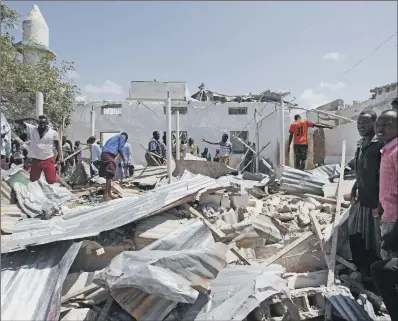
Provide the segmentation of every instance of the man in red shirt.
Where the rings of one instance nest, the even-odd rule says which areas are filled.
[[[314,128],[312,127],[323,128],[333,129],[333,126],[318,124],[314,124],[308,120],[302,120],[300,115],[294,115],[295,122],[291,124],[289,131],[290,134],[289,139],[288,151],[290,152],[290,146],[294,137],[295,166],[294,168],[304,170],[306,165],[307,156],[308,148],[308,128]]]

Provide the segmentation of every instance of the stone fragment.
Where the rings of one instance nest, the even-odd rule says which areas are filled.
[[[311,197],[309,197],[305,200],[308,202],[313,204],[314,206],[315,204],[315,209],[320,209],[322,208],[322,204],[318,201],[315,199]]]
[[[299,211],[300,211],[300,213],[305,215],[309,215],[310,211],[308,208],[309,207],[304,206],[302,207],[301,207]]]
[[[231,202],[228,195],[226,194],[224,194],[221,199],[221,206],[227,209],[230,209],[231,207]]]
[[[236,208],[240,208],[240,207],[244,208],[248,206],[249,200],[249,195],[247,192],[244,192],[240,193],[235,193],[230,196],[231,204]],[[221,201],[222,203],[222,200]]]
[[[279,214],[275,215],[275,218],[279,219],[280,221],[285,222],[291,221],[295,219],[295,215],[294,215],[290,213],[277,213]]]
[[[308,208],[310,211],[313,210],[317,209],[316,208],[315,204],[314,204],[310,202],[305,202],[304,205],[304,207]]]
[[[282,200],[278,197],[276,196],[268,200],[269,204],[275,206],[279,205],[281,201]]]
[[[301,213],[297,217],[299,224],[304,227],[309,225],[311,222],[309,215]]]
[[[299,211],[298,210],[298,205],[296,204],[290,204],[289,207],[290,207],[290,211],[293,212]]]
[[[323,204],[322,205],[322,210],[327,213],[331,214],[333,209],[333,206],[330,204],[325,203]]]

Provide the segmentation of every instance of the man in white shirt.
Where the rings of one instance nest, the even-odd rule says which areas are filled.
[[[123,165],[123,171],[124,177],[129,177],[133,175],[134,166],[132,164],[132,149],[130,143],[126,142],[126,143],[123,149],[123,153],[124,155],[125,161]]]
[[[24,122],[24,121],[29,119],[18,120],[23,122],[23,124],[27,131],[27,134],[30,140],[28,151],[28,157],[32,159],[30,175],[30,180],[33,182],[38,180],[44,171],[45,178],[48,184],[56,183],[57,179],[56,174],[56,168],[54,150],[56,147],[58,150],[58,154],[62,153],[58,144],[58,136],[57,132],[49,127],[49,123],[47,117],[43,115],[44,116],[39,116],[38,123],[38,127]]]
[[[96,138],[93,136],[92,136],[87,140],[87,144],[91,145],[91,159],[92,163],[98,171],[99,167],[100,161],[102,151],[101,150],[100,146],[96,142]]]
[[[217,143],[213,142],[210,142],[206,140],[202,139],[205,142],[209,144],[215,145],[219,145],[219,162],[228,166],[230,165],[231,158],[232,152],[232,145],[230,141],[229,140],[228,141],[229,137],[226,133],[222,135],[222,137],[221,141]]]

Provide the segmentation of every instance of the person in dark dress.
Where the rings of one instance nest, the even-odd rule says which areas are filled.
[[[360,113],[357,122],[357,128],[359,133],[362,138],[358,141],[357,148],[355,155],[355,161],[356,181],[352,189],[351,196],[351,200],[352,204],[348,220],[349,240],[354,263],[359,269],[365,280],[370,276],[370,267],[373,262],[380,259],[380,220],[378,211],[379,203],[379,183],[381,155],[380,151],[384,144],[377,139],[374,126],[378,115],[372,111],[364,111]]]

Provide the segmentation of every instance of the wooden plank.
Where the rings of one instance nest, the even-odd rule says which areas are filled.
[[[112,297],[108,299],[101,312],[97,320],[100,321],[104,321],[108,319],[108,313],[114,301],[114,300]]]
[[[65,303],[66,302],[75,297],[79,296],[79,295],[94,291],[100,288],[100,286],[92,283],[92,284],[89,285],[72,293],[65,295],[62,297],[61,298],[61,304]]]
[[[337,195],[336,212],[332,230],[333,232],[332,247],[330,255],[328,274],[327,287],[332,287],[335,282],[335,271],[336,259],[338,240],[338,234],[339,228],[341,207],[341,203],[343,198],[342,191],[342,187],[344,180],[344,171],[345,161],[346,145],[346,141],[343,141],[342,146],[342,152],[340,168],[340,175],[338,188]],[[325,310],[325,320],[332,320],[332,305],[329,300],[327,300]]]
[[[317,236],[320,243],[320,245],[324,255],[325,261],[328,267],[330,266],[329,257],[325,251],[324,248],[324,244],[323,237],[322,233],[321,228],[318,221],[316,217],[316,213],[315,211],[311,211],[310,213],[310,217],[311,221],[314,231]]]
[[[328,198],[320,196],[307,193],[289,192],[290,195],[294,195],[302,197],[310,197],[322,203],[332,204],[335,205],[337,201],[337,200],[332,198]],[[347,208],[351,205],[348,203],[342,203],[341,206],[343,208]]]
[[[56,176],[59,182],[63,185],[69,190],[71,191],[73,190],[71,186],[58,174],[56,174]]]
[[[208,228],[216,235],[217,239],[222,239],[226,237],[225,233],[216,227],[206,219],[203,215],[187,204],[184,204],[184,208],[187,210],[192,214],[197,217],[201,219]],[[244,257],[237,248],[231,247],[229,250],[234,254],[241,260],[247,264],[250,265],[252,264],[247,260],[245,256]]]
[[[267,266],[271,264],[284,255],[293,249],[306,240],[313,235],[313,232],[311,231],[307,231],[309,232],[306,232],[297,239],[285,247],[274,255],[267,259],[264,263]]]
[[[320,227],[319,223],[316,218],[313,210],[310,214],[310,218],[313,225],[313,227],[318,238],[320,242],[322,251],[323,251],[325,260],[329,268],[329,262],[330,258],[328,254],[326,253],[325,248],[324,240]],[[336,261],[337,261],[353,271],[357,270],[356,266],[352,263],[349,262],[343,258],[336,254]]]
[[[336,255],[336,261],[337,261],[353,271],[357,271],[357,266],[356,268],[355,264],[349,262],[343,258],[338,255]]]

